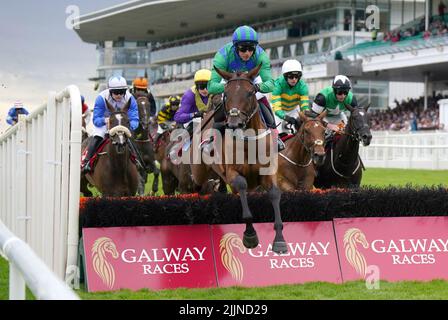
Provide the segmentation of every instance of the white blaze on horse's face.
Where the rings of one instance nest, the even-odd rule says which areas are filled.
[[[359,114],[364,117],[365,113],[361,111],[360,110]]]
[[[121,125],[121,122],[123,118],[122,115],[118,114],[117,113],[116,117],[118,121],[118,125]]]

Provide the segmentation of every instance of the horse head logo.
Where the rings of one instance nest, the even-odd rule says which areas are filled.
[[[107,260],[106,255],[106,251],[115,259],[117,259],[119,255],[115,245],[111,239],[106,237],[102,237],[97,239],[92,246],[92,250],[93,266],[95,271],[101,279],[106,286],[110,289],[112,289],[115,281],[115,273],[113,267]]]
[[[364,256],[359,251],[357,248],[357,243],[361,244],[365,249],[369,248],[369,243],[368,243],[364,234],[360,229],[354,228],[350,228],[345,232],[343,241],[347,260],[356,271],[359,275],[365,278],[367,269],[367,263]]]
[[[243,274],[244,270],[241,261],[235,256],[233,252],[233,248],[238,248],[241,253],[245,253],[246,249],[243,244],[242,240],[234,233],[227,233],[221,238],[220,243],[220,249],[221,259],[222,263],[226,269],[232,276],[236,281],[241,282],[243,279]]]

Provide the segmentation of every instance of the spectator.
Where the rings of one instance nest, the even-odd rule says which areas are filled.
[[[21,114],[28,115],[29,113],[23,105],[23,103],[19,100],[17,100],[14,104],[14,106],[10,108],[7,115],[6,122],[11,125],[15,125],[18,121],[18,117],[20,113]]]

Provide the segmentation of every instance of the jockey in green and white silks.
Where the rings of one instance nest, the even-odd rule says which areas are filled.
[[[275,114],[277,123],[282,123],[279,132],[287,132],[286,124],[290,123],[299,127],[299,119],[298,121],[299,112],[309,110],[308,86],[302,78],[302,67],[299,61],[295,60],[286,60],[282,67],[282,75],[276,79],[274,89],[272,92],[271,102],[273,110]]]
[[[323,120],[328,123],[339,126],[342,121],[346,125],[348,121],[345,113],[346,109],[345,104],[351,105],[353,107],[357,107],[357,100],[351,91],[351,83],[347,76],[341,75],[337,75],[334,79],[332,85],[321,90],[316,96],[313,102],[311,110],[318,115],[325,110],[327,110],[328,114]]]

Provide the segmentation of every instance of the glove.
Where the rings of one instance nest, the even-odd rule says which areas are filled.
[[[260,84],[254,84],[255,92],[260,92]]]
[[[284,120],[292,125],[293,125],[297,126],[298,124],[297,119],[293,117],[286,115],[284,118]]]
[[[193,118],[202,118],[203,116],[203,112],[199,111],[198,111],[194,113],[193,114]]]

